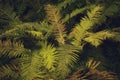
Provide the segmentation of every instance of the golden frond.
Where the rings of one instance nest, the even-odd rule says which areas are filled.
[[[10,57],[14,57],[26,55],[23,53],[27,53],[30,51],[26,49],[25,49],[23,44],[20,42],[13,41],[13,43],[11,40],[1,41],[0,39],[0,56],[4,55]]]
[[[51,5],[47,5],[46,4],[45,9],[47,13],[47,17],[49,21],[53,27],[53,29],[55,33],[57,41],[61,44],[65,44],[65,39],[64,38],[66,37],[66,33],[64,25],[61,20],[61,17],[60,12],[57,8],[57,7]]]
[[[95,69],[99,66],[101,62],[97,61],[99,62],[92,60],[94,59],[89,59],[87,63],[86,62],[86,67],[90,69]]]
[[[103,41],[107,39],[112,38],[116,35],[115,34],[109,31],[105,30],[104,31],[100,31],[96,33],[91,33],[88,37],[84,38],[84,40],[90,43],[96,47],[100,45]]]
[[[65,80],[118,80],[117,76],[113,73],[112,72],[104,71],[101,70],[101,71],[96,68],[99,66],[100,62],[98,61],[99,62],[92,60],[94,59],[89,59],[86,64],[85,66],[87,67],[81,67],[70,76]]]

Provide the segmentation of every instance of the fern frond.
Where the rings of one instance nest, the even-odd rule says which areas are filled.
[[[117,76],[115,76],[117,75],[111,72],[103,71],[96,70],[98,69],[92,70],[93,69],[89,70],[85,70],[84,68],[80,68],[75,72],[74,72],[72,76],[69,76],[71,77],[65,80],[118,80]]]
[[[80,25],[78,23],[74,29],[73,27],[73,31],[69,34],[68,39],[73,39],[72,43],[73,45],[77,46],[82,45],[79,43],[81,43],[83,38],[84,38],[86,34],[84,30],[85,29],[80,28]],[[73,38],[73,37],[74,37],[75,38]]]
[[[76,9],[71,12],[71,13],[66,15],[62,20],[63,23],[67,22],[70,18],[72,18],[77,15],[84,12],[85,11],[89,9],[94,7],[96,5],[91,5],[87,6],[84,6],[86,7]]]
[[[57,6],[60,11],[62,8],[65,8],[69,5],[75,2],[77,0],[64,0],[64,1],[58,4]]]
[[[99,66],[100,62],[99,61],[97,62],[92,59],[88,60],[88,62],[86,63],[86,67],[81,67],[68,78],[67,80],[118,80],[117,76],[113,73],[111,72],[103,71],[99,71],[101,70],[95,69]]]
[[[21,76],[23,80],[32,80],[36,78],[40,78],[44,76],[40,75],[42,74],[40,70],[40,69],[42,65],[41,62],[42,64],[42,60],[40,56],[38,55],[40,54],[38,54],[34,53],[36,54],[26,56],[21,58],[20,63],[21,63],[21,67],[22,73],[21,71]]]
[[[102,23],[105,19],[104,15],[102,15],[103,11],[103,7],[99,5],[97,6],[96,6],[92,9],[90,10],[92,11],[87,12],[87,16],[83,18],[82,19],[80,23],[81,27],[85,30],[87,30],[92,29],[97,23],[97,25]]]
[[[52,46],[54,45],[49,45],[46,43],[44,44],[43,45],[41,51],[40,49],[40,54],[43,59],[43,67],[44,65],[46,69],[50,70],[54,70],[55,68],[55,64],[58,62],[56,61],[58,57],[56,52],[56,48],[54,47]]]
[[[65,44],[65,39],[64,38],[66,37],[66,33],[64,25],[61,20],[61,16],[59,10],[58,11],[57,7],[51,5],[47,5],[46,7],[45,5],[45,11],[46,9],[48,19],[51,24],[52,24],[53,28],[53,29],[55,32],[56,37],[57,41],[61,44]]]
[[[94,7],[92,10],[91,8],[91,12],[90,10],[87,14],[88,15],[83,18],[82,19],[79,25],[78,23],[75,27],[74,29],[73,27],[73,30],[69,35],[70,38],[74,38],[73,43],[73,44],[77,46],[80,45],[81,41],[83,41],[83,40],[88,34],[88,30],[94,29],[92,28],[98,24],[100,24],[103,20],[104,19],[105,19],[102,14],[103,7],[99,6]]]
[[[16,41],[11,42],[11,40],[1,41],[0,39],[0,56],[4,55],[5,56],[11,57],[24,56],[25,54],[31,52],[29,50],[24,48],[23,44],[20,42],[14,42]]]
[[[77,62],[79,55],[75,52],[78,52],[77,48],[76,48],[71,45],[64,45],[58,48],[58,54],[59,52],[58,57],[58,65],[56,70],[57,74],[57,76],[58,76],[63,79],[64,78],[71,72],[71,68],[73,68],[75,62],[76,63]]]
[[[0,17],[0,23],[1,21],[4,22],[9,23],[9,25],[13,25],[14,24],[15,25],[21,23],[21,20],[20,22],[19,18],[13,10],[13,9],[10,5],[6,4],[7,5],[1,5],[0,3],[0,15],[1,19]]]
[[[49,45],[46,43],[42,43],[41,46],[42,47],[41,50],[33,51],[35,52],[30,55],[28,55],[26,56],[21,58],[20,62],[22,67],[22,72],[21,74],[23,79],[26,80],[41,79],[47,79],[51,78],[51,74],[48,73],[55,71],[55,67],[57,63],[56,49],[51,45]]]
[[[112,39],[116,41],[120,41],[120,32],[114,32],[115,35]]]
[[[105,15],[110,17],[115,15],[115,14],[119,12],[120,2],[120,1],[114,0],[116,1],[114,1],[109,5],[107,6],[104,14],[105,14]]]
[[[40,39],[43,35],[42,36],[42,32],[29,30],[26,30],[25,32],[32,37],[36,39]]]
[[[120,27],[116,27],[118,28],[113,28],[111,32],[113,35],[114,33],[114,37],[112,37],[112,40],[119,41],[120,41]]]
[[[3,78],[11,78],[9,77],[13,78],[16,78],[17,79],[19,73],[19,69],[14,65],[2,65],[4,66],[0,66],[0,79]]]
[[[52,25],[56,25],[58,22],[59,24],[59,22],[61,18],[60,11],[56,8],[58,7],[48,4],[50,5],[46,5],[45,8],[47,15],[48,20],[49,20]]]
[[[52,31],[51,27],[47,21],[42,21],[41,23],[40,21],[40,26],[36,27],[38,31],[42,31],[44,34],[44,32],[48,32],[51,31],[52,33]]]
[[[29,36],[31,34],[32,37],[36,37],[35,35],[36,35],[36,32],[39,33],[39,37],[41,37],[42,31],[38,31],[38,30],[36,30],[36,27],[39,27],[41,25],[37,23],[23,23],[23,24],[15,25],[12,28],[4,32],[4,33],[1,34],[1,37],[12,37],[13,38],[27,37],[28,35],[27,33],[29,33]],[[35,33],[33,34],[33,32]],[[22,32],[22,33],[21,32]],[[38,34],[37,35],[38,35]],[[38,36],[37,37],[38,37]]]
[[[86,62],[86,67],[90,69],[95,69],[99,66],[101,62],[97,61],[99,62],[92,60],[94,59],[89,59],[87,63]]]
[[[103,31],[102,31],[95,33],[90,34],[89,37],[84,38],[84,40],[88,42],[97,47],[98,46],[105,40],[111,38],[113,38],[115,36],[112,32],[105,30]]]

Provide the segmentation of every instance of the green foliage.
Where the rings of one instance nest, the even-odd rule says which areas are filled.
[[[71,72],[71,68],[73,68],[78,59],[79,58],[78,53],[75,52],[78,52],[77,48],[73,47],[75,46],[69,45],[64,45],[62,46],[61,46],[57,49],[59,54],[58,55],[58,60],[57,73],[59,78],[60,76],[60,80],[62,78],[63,79]]]
[[[88,42],[97,47],[98,46],[101,44],[102,44],[103,40],[105,40],[109,38],[113,38],[114,36],[114,34],[109,31],[105,30],[104,31],[100,31],[96,33],[90,33],[88,38],[87,36],[84,40],[87,42]]]
[[[24,53],[28,53],[29,51],[29,50],[24,48],[23,44],[20,42],[14,42],[16,41],[11,42],[10,40],[2,41],[0,39],[0,57],[4,55],[5,56],[11,57],[24,56]]]
[[[90,33],[89,31],[93,29],[95,25],[96,26],[98,24],[99,24],[103,21],[104,17],[102,14],[101,16],[103,8],[102,6],[95,6],[97,7],[93,7],[95,8],[90,10],[92,11],[90,11],[86,14],[88,15],[83,18],[82,19],[79,25],[78,23],[74,28],[72,32],[70,33],[69,37],[72,38],[74,37],[74,39],[72,43],[73,44],[77,46],[81,45],[80,44],[80,42],[81,44],[85,37],[86,39],[87,35],[88,37]]]
[[[19,71],[17,67],[14,65],[3,65],[5,66],[1,66],[0,69],[0,77],[1,79],[5,79],[11,77],[15,79],[17,79],[18,75],[19,75]]]
[[[120,41],[119,32],[119,28],[111,27],[117,25],[110,25],[113,24],[111,20],[117,16],[114,14],[119,14],[119,1],[115,0],[116,1],[111,2],[107,0],[106,1],[102,0],[91,0],[87,1],[67,0],[61,1],[57,0],[51,3],[52,0],[44,1],[46,0],[36,1],[29,0],[23,1],[10,1],[4,0],[0,1],[0,80],[118,80],[116,74],[112,73],[112,70],[109,71],[105,66],[104,70],[100,64],[106,63],[99,58],[104,58],[107,53],[103,55],[102,53],[98,55],[97,54],[92,54],[92,50],[89,50],[89,47],[94,47],[97,51],[97,47],[102,48],[100,52],[104,52],[104,47],[100,47],[104,45],[104,41],[107,41],[108,39],[116,41]],[[95,59],[91,59],[87,61],[91,56],[91,55],[95,57]],[[85,53],[85,50],[91,51],[89,53]],[[80,65],[78,64],[82,62],[86,62],[86,63]],[[79,23],[78,22],[77,18],[81,19]]]
[[[4,41],[0,41],[0,60],[1,58],[0,65],[0,76],[1,80],[3,77],[3,79],[6,78],[10,79],[8,78],[15,78],[15,80],[18,76],[19,74],[19,70],[20,71],[18,66],[17,65],[16,60],[18,62],[19,57],[22,57],[31,52],[29,51],[31,50],[29,50],[23,47],[25,46],[20,42],[19,42],[8,40]],[[5,56],[8,60],[8,61],[6,64],[4,61]],[[2,59],[3,57],[3,61]],[[15,75],[17,76],[14,76]]]
[[[65,8],[72,3],[76,1],[77,0],[64,0],[64,1],[58,4],[57,6],[59,10],[62,10],[62,8]]]
[[[30,80],[38,78],[42,79],[46,79],[47,77],[47,79],[51,78],[58,79],[59,76],[59,79],[63,79],[71,72],[71,68],[73,68],[74,63],[76,63],[78,59],[78,54],[73,52],[78,52],[77,48],[74,48],[74,47],[70,45],[66,46],[65,44],[65,46],[61,46],[61,47],[57,49],[51,45],[47,45],[47,43],[42,43],[42,47],[41,50],[37,51],[35,52],[37,53],[32,53],[32,55],[26,56],[22,58],[21,57],[20,63],[21,61],[22,71],[23,69],[22,73],[23,79],[28,80],[28,79]],[[55,74],[56,76],[57,77],[52,77],[51,74]],[[68,48],[72,50],[68,51]]]
[[[77,15],[84,12],[89,9],[95,6],[96,5],[89,5],[87,6],[86,6],[82,8],[78,8],[74,10],[69,14],[66,15],[62,20],[63,23],[67,22],[70,18],[72,18]]]
[[[120,35],[119,31],[120,33],[120,28],[119,27],[117,28],[113,28],[112,31],[114,32],[111,32],[115,34],[113,38],[112,39],[116,41],[120,41]]]
[[[20,61],[22,69],[22,73],[21,73],[24,80],[29,80],[38,79],[42,80],[40,79],[46,79],[51,78],[51,75],[49,75],[50,72],[55,70],[55,66],[57,58],[56,53],[56,49],[51,45],[49,45],[46,43],[43,44],[42,42],[42,48],[40,50],[34,51],[35,52],[31,54],[21,58]]]
[[[58,57],[56,51],[56,47],[55,49],[52,45],[48,45],[47,44],[43,45],[41,50],[40,53],[40,54],[43,59],[43,66],[47,67],[45,68],[49,70],[54,70],[55,68],[55,64],[57,63],[57,59]]]
[[[40,31],[35,30],[36,27],[39,27],[40,24],[36,23],[25,23],[21,24],[15,25],[10,29],[1,34],[1,37],[7,37],[14,38],[18,38],[18,39],[22,37],[25,37],[29,35],[32,37],[37,38],[35,39],[40,39],[42,35],[42,32]],[[22,32],[22,33],[21,34],[21,32]]]
[[[5,23],[10,25],[22,23],[21,22],[19,19],[19,15],[18,17],[14,11],[13,13],[13,8],[8,4],[5,5],[5,6],[1,4],[0,5],[0,14],[1,20],[0,18],[0,23]]]
[[[21,72],[22,79],[25,80],[33,80],[33,79],[42,77],[42,75],[40,75],[40,71],[39,68],[41,67],[40,63],[41,65],[41,60],[38,54],[34,54],[30,56],[26,56],[20,59],[23,59],[21,60],[20,60],[21,66],[20,64],[21,68],[22,71]]]
[[[120,1],[116,0],[114,1],[112,1],[111,6],[108,7],[108,5],[106,5],[107,7],[105,13],[105,15],[109,16],[113,16],[119,12],[120,2]]]

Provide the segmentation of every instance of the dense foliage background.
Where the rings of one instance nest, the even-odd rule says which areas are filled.
[[[119,80],[120,78],[120,63],[119,65],[120,57],[120,0],[0,0],[0,80]]]

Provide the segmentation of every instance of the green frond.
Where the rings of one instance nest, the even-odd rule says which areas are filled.
[[[97,47],[98,46],[105,40],[111,38],[115,37],[114,36],[114,34],[112,32],[105,30],[103,31],[101,31],[96,33],[92,33],[87,37],[83,39],[88,42]]]
[[[66,15],[62,20],[63,23],[67,22],[70,18],[72,18],[77,15],[84,12],[85,11],[95,6],[96,5],[88,5],[90,6],[86,6],[82,8],[78,8],[74,10],[69,14]]]
[[[46,39],[53,33],[52,30],[51,26],[47,24],[49,23],[46,22],[44,21],[40,23],[40,24],[36,22],[30,22],[17,25],[15,25],[11,28],[1,34],[0,37],[5,37],[14,38],[18,38],[18,39],[22,37],[29,37],[37,39]]]
[[[42,21],[41,23],[40,21],[40,26],[37,27],[38,32],[39,31],[42,31],[43,33],[46,32],[52,32],[52,31],[51,27],[47,21]]]
[[[101,18],[101,16],[103,21],[104,17],[102,14],[103,8],[102,6],[95,6],[94,8],[87,12],[87,16],[86,16],[83,18],[82,19],[80,22],[79,27],[78,25],[79,28],[77,29],[82,29],[86,31],[94,27],[92,26],[96,26],[95,25],[100,23],[101,21],[100,22]],[[76,26],[75,28],[77,28]]]
[[[36,30],[36,27],[39,27],[41,25],[37,23],[23,23],[23,24],[14,25],[12,28],[4,32],[4,33],[1,34],[1,37],[12,37],[12,38],[20,38],[20,37],[25,37],[29,35],[27,33],[31,34],[31,36],[36,37],[36,32],[37,32],[37,37],[38,37],[38,33],[39,33],[39,38],[41,36],[42,32],[39,31],[38,30]],[[33,34],[34,31],[34,34]],[[38,32],[37,31],[38,31]],[[21,32],[22,32],[22,33]]]
[[[82,19],[80,23],[81,24],[78,24],[74,27],[72,32],[69,34],[69,38],[74,38],[72,43],[77,46],[80,45],[81,41],[83,41],[83,40],[88,34],[88,30],[94,29],[92,28],[98,24],[100,24],[103,20],[104,19],[105,19],[103,15],[102,14],[103,7],[102,7],[98,5],[99,6],[97,6],[92,9],[90,10],[92,11],[87,12],[87,16],[86,16],[83,18]]]
[[[69,6],[70,4],[75,2],[77,0],[64,0],[64,1],[58,4],[57,6],[60,11],[62,8],[66,8],[68,4]]]
[[[43,36],[44,34],[43,38],[47,40],[48,37],[52,35],[53,31],[51,25],[50,25],[45,21],[44,21],[40,23],[40,27],[37,27],[37,30],[41,32],[42,32]]]
[[[15,24],[13,25],[21,23],[21,20],[20,22],[19,18],[13,10],[13,9],[10,5],[6,4],[6,7],[4,4],[4,6],[0,4],[0,15],[1,19],[0,17],[0,24],[1,22],[5,23],[3,22],[10,24],[8,25],[12,25]]]
[[[12,78],[16,78],[17,79],[19,73],[19,69],[14,65],[2,65],[4,66],[0,66],[0,79],[3,78],[8,78],[9,80],[10,76]]]
[[[120,53],[119,47],[120,35],[119,23],[120,11],[120,0],[47,0],[0,0],[0,80],[118,80],[117,74],[119,78],[120,72],[118,69],[120,65],[116,66],[119,61],[119,54],[111,54],[114,53]],[[111,50],[111,48],[116,46],[117,47]],[[105,42],[111,44],[102,44]],[[78,19],[81,21],[78,23]],[[116,40],[117,42],[111,41]],[[91,58],[89,57],[93,57],[96,59]],[[109,28],[111,30],[106,30]],[[109,59],[114,58],[111,60]]]
[[[42,49],[40,50],[40,54],[43,59],[43,67],[44,65],[46,69],[50,70],[54,70],[55,68],[55,64],[56,66],[57,61],[56,61],[58,57],[57,54],[55,46],[54,48],[52,44],[51,46],[49,43],[49,45],[46,43],[42,45]]]
[[[112,37],[112,40],[119,41],[120,41],[120,27],[116,28],[113,28],[111,32],[113,35],[114,33],[114,37]]]
[[[62,45],[64,46],[60,46],[57,50],[58,50],[58,65],[56,70],[57,74],[57,76],[62,77],[60,78],[64,78],[71,72],[71,68],[73,68],[75,62],[76,63],[77,62],[79,55],[75,52],[78,52],[77,48],[73,47],[75,46],[69,45]]]
[[[57,41],[61,44],[65,44],[65,39],[64,38],[66,37],[66,33],[64,25],[61,20],[61,16],[59,10],[58,11],[57,7],[51,5],[47,5],[46,4],[45,9],[47,13],[47,17],[52,26],[53,31],[54,30],[56,37]]]
[[[116,32],[114,37],[112,39],[116,41],[120,41],[120,33],[118,32]]]
[[[22,57],[20,61],[21,65],[20,64],[21,68],[22,72],[21,71],[21,76],[23,80],[31,80],[44,77],[41,72],[43,71],[40,71],[40,69],[42,65],[42,60],[40,56],[40,55],[35,53],[35,54],[23,57]]]
[[[43,35],[42,36],[42,32],[29,30],[25,32],[27,33],[27,34],[36,39],[40,39]]]
[[[81,44],[82,42],[83,37],[84,38],[86,34],[84,30],[84,28],[83,30],[81,26],[81,29],[79,24],[78,23],[74,29],[73,27],[73,31],[69,34],[68,38],[73,40],[72,41],[71,43],[76,46],[80,46],[79,45],[81,46],[80,42]],[[74,37],[74,38],[73,39],[73,37]]]
[[[83,18],[82,19],[80,23],[81,27],[85,30],[93,29],[94,25],[95,27],[97,23],[97,25],[102,23],[105,19],[104,15],[102,15],[103,11],[103,7],[99,5],[97,6],[94,7],[94,8],[87,12],[87,16]]]
[[[43,79],[47,79],[51,78],[51,76],[50,72],[51,72],[55,71],[55,67],[57,63],[56,58],[57,58],[56,53],[56,49],[51,45],[49,45],[46,43],[42,44],[41,45],[42,48],[38,51],[35,52],[30,55],[28,55],[24,57],[22,57],[20,61],[22,67],[21,71],[22,69],[22,73],[21,73],[23,80],[27,80],[40,79],[40,80]]]
[[[120,1],[114,0],[116,1],[111,2],[113,3],[107,6],[104,14],[107,16],[111,16],[109,17],[114,16],[118,11],[119,13]]]
[[[1,41],[0,39],[0,56],[5,55],[3,56],[14,57],[21,56],[26,55],[24,54],[31,52],[29,50],[24,48],[23,44],[21,42],[17,42],[13,41],[13,43],[11,40]]]

